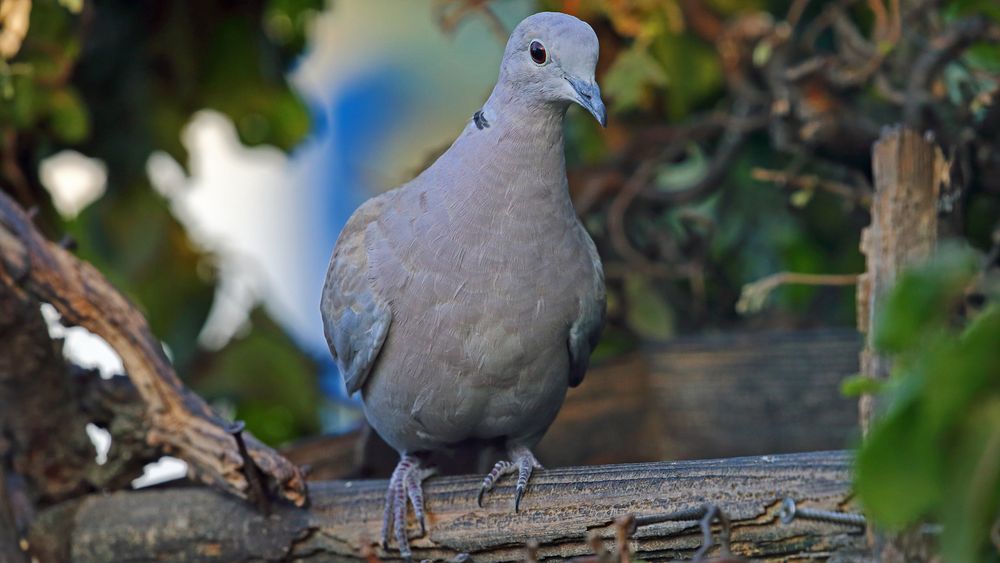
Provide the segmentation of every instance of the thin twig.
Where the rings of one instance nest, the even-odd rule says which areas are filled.
[[[744,285],[740,298],[736,305],[736,310],[741,314],[746,314],[758,311],[762,308],[763,304],[772,291],[784,284],[798,284],[818,286],[848,286],[857,284],[858,274],[813,274],[789,272],[780,272],[766,277],[751,283]]]
[[[232,435],[236,443],[243,462],[242,469],[250,488],[249,498],[262,514],[268,515],[271,513],[270,500],[265,487],[263,473],[251,456],[248,450],[242,434],[245,429],[245,423],[241,421],[236,421],[227,427],[227,432]]]
[[[771,182],[779,185],[801,190],[812,190],[819,189],[847,199],[866,209],[871,207],[872,195],[868,190],[833,180],[824,179],[814,175],[798,175],[776,170],[760,168],[753,168],[750,176],[755,180],[763,182]]]

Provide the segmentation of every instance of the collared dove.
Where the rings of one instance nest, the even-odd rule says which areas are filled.
[[[573,16],[542,12],[524,19],[510,34],[493,93],[446,152],[414,180],[365,202],[350,218],[333,250],[321,302],[326,337],[351,393],[360,390],[365,416],[379,435],[402,455],[387,490],[383,526],[383,546],[392,532],[403,556],[410,557],[406,527],[407,497],[425,534],[422,482],[431,472],[421,464],[428,453],[472,442],[503,442],[510,459],[498,462],[484,480],[478,500],[505,474],[517,473],[514,508],[517,512],[532,470],[541,467],[530,450],[540,439],[560,409],[568,387],[580,384],[605,319],[605,291],[602,267],[595,246],[578,219],[568,193],[564,153],[563,118],[570,103],[578,103],[604,125],[607,116],[594,75],[599,46],[593,28]]]

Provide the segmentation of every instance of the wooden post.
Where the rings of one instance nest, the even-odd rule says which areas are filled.
[[[859,331],[867,334],[860,361],[863,375],[877,379],[887,379],[891,369],[890,360],[874,351],[872,329],[875,316],[887,294],[904,268],[926,260],[934,250],[939,234],[938,214],[943,181],[947,182],[949,164],[931,139],[907,128],[886,129],[873,147],[872,155],[875,192],[871,209],[871,225],[862,232],[861,251],[866,257],[866,273],[859,278],[857,298],[857,319]],[[869,542],[876,560],[890,562],[912,560],[906,555],[924,551],[927,547],[920,538],[909,534],[887,535],[870,529]],[[860,426],[866,434],[879,410],[875,397],[865,394],[859,401]]]
[[[942,172],[949,166],[933,142],[911,129],[893,128],[885,130],[873,147],[872,156],[875,191],[871,208],[871,225],[861,233],[861,250],[866,258],[866,272],[859,279],[857,295],[857,320],[859,331],[867,334],[866,345],[861,354],[862,374],[879,380],[888,377],[890,369],[889,361],[873,351],[871,329],[875,314],[903,268],[927,260],[935,246],[938,236],[938,205]],[[876,410],[872,396],[862,396],[859,406],[861,427],[866,433]]]

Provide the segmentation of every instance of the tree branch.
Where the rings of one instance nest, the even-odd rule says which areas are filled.
[[[522,559],[526,542],[537,541],[539,557],[570,557],[594,553],[586,540],[589,532],[598,534],[609,547],[615,540],[615,520],[628,513],[641,517],[662,515],[711,503],[718,506],[732,521],[732,552],[762,561],[839,555],[844,561],[862,559],[865,541],[861,528],[802,519],[783,525],[778,518],[782,498],[789,497],[801,506],[834,510],[849,510],[849,455],[843,451],[685,462],[581,467],[539,471],[533,478],[519,514],[511,508],[512,484],[506,480],[487,497],[484,509],[476,506],[476,493],[482,480],[477,476],[433,478],[425,483],[428,515],[428,536],[412,541],[415,558],[441,560],[468,553],[477,561],[506,561]],[[236,560],[361,557],[364,552],[393,559],[399,552],[377,548],[386,481],[341,481],[310,484],[311,508],[307,510],[282,505],[269,519],[230,497],[197,487],[91,496],[78,503],[42,514],[31,537],[47,537],[56,543],[33,542],[59,555],[71,544],[75,561],[140,560],[154,558]],[[698,518],[691,521],[665,522],[638,528],[630,543],[636,557],[646,560],[666,560],[693,555],[703,543]],[[418,526],[411,519],[410,530],[415,534]]]
[[[51,303],[61,315],[65,324],[81,326],[103,338],[120,356],[126,371],[144,403],[149,430],[146,442],[188,462],[192,474],[200,480],[223,488],[241,497],[247,496],[248,483],[243,471],[245,463],[232,436],[225,431],[226,423],[199,397],[185,388],[173,370],[158,339],[154,336],[145,319],[95,268],[42,237],[25,213],[6,194],[0,193],[0,290],[22,295],[27,294],[38,300]],[[306,502],[304,481],[299,469],[271,449],[247,434],[246,441],[252,459],[269,479],[269,483],[280,495],[298,505]]]

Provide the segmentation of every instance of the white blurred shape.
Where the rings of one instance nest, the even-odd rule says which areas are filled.
[[[147,487],[169,481],[184,478],[187,474],[187,465],[183,460],[168,456],[163,456],[156,462],[148,464],[144,467],[144,474],[140,477],[132,481],[133,488],[137,489]]]
[[[120,357],[104,339],[81,327],[66,327],[61,324],[61,316],[51,304],[42,303],[40,307],[41,314],[47,325],[48,331],[51,338],[60,338],[64,339],[63,354],[66,359],[84,368],[96,368],[104,379],[124,374],[124,368]]]
[[[111,444],[111,435],[106,429],[99,427],[92,423],[86,424],[86,432],[94,446],[96,453],[95,460],[98,465],[104,465],[107,461],[107,457]]]
[[[72,150],[64,150],[42,161],[39,168],[41,182],[51,195],[55,208],[64,218],[71,219],[76,217],[82,210],[102,196],[106,190],[107,172],[106,165],[100,160],[91,158]]]
[[[165,153],[155,153],[147,163],[147,172],[155,188],[171,201],[173,213],[182,222],[193,241],[219,258],[220,279],[212,309],[199,337],[200,343],[209,348],[220,348],[248,322],[249,312],[259,299],[266,298],[271,313],[290,324],[295,325],[294,313],[299,296],[288,290],[289,284],[281,277],[296,270],[296,202],[287,187],[290,182],[286,155],[273,147],[246,147],[241,144],[232,122],[219,112],[199,111],[183,131],[182,141],[190,155],[190,178],[186,178],[180,165]]]

